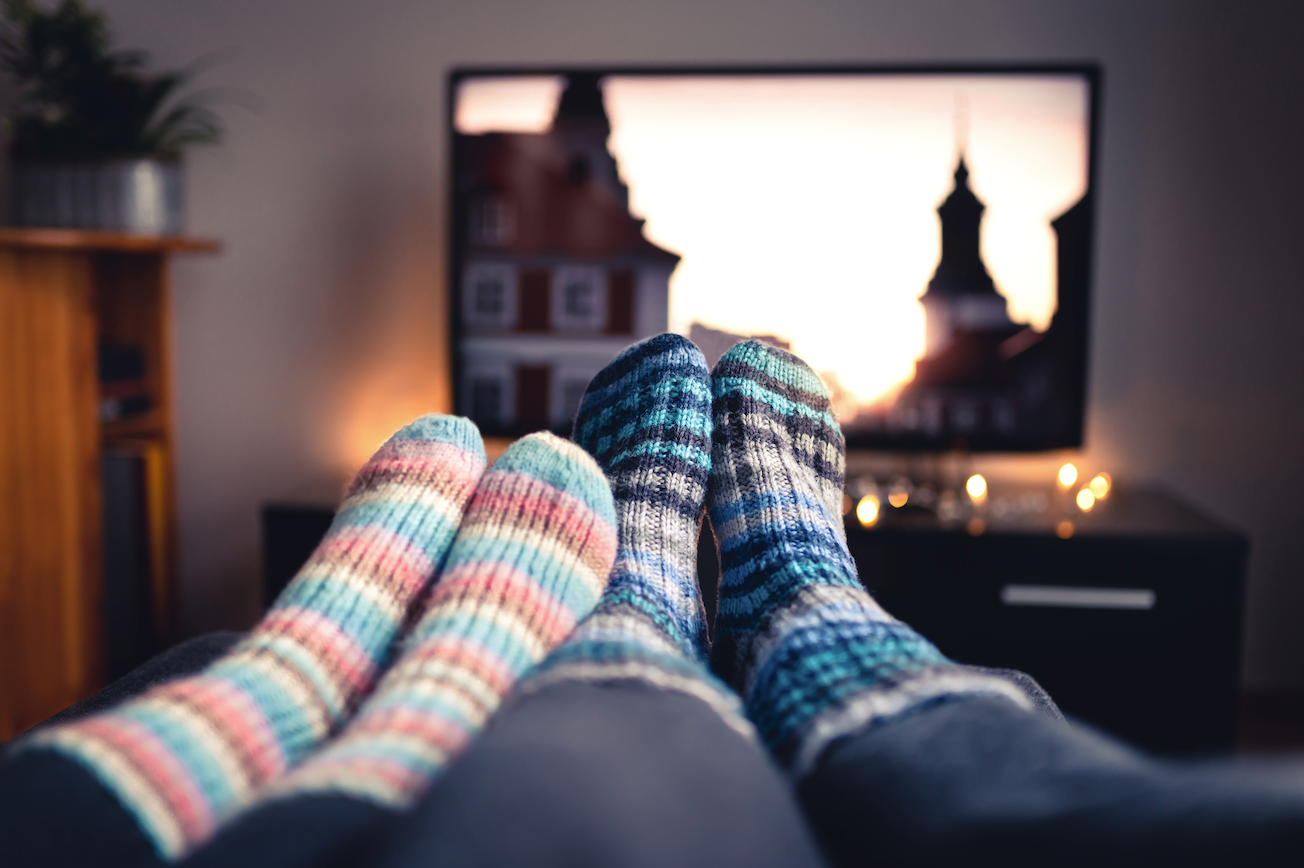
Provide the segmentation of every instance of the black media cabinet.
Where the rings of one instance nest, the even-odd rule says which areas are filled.
[[[886,527],[867,530],[850,520],[847,537],[862,580],[886,609],[934,641],[947,656],[966,663],[1021,669],[1038,679],[1065,712],[1138,746],[1165,753],[1226,752],[1234,748],[1248,539],[1157,490],[1117,491],[1088,514],[1073,516],[1073,536],[1060,539],[1054,526],[990,529],[976,536],[960,529]]]

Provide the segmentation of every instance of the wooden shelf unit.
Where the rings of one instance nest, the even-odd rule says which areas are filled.
[[[143,458],[149,569],[155,634],[166,640],[175,636],[175,534],[171,410],[168,260],[173,253],[216,253],[222,246],[214,240],[67,230],[0,228],[0,741],[7,739],[101,687],[104,673],[102,625],[102,503],[100,459],[106,450],[134,452]],[[96,350],[102,341],[138,346],[144,361],[143,387],[152,405],[143,414],[102,424]]]

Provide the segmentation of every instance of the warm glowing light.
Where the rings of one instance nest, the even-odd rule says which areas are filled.
[[[555,109],[565,81],[560,76],[514,76],[465,80],[459,84],[455,112],[455,127],[459,133],[471,134],[502,132],[541,133],[550,129]]]
[[[966,482],[966,491],[973,500],[978,501],[984,499],[987,493],[987,483],[983,476],[974,473]]]
[[[901,508],[907,503],[909,496],[908,490],[901,488],[895,488],[890,491],[888,498],[889,503],[895,508]]]
[[[1056,529],[1056,533],[1059,538],[1064,539],[1070,538],[1073,534],[1075,529],[1072,522],[1065,520],[1058,523]]]
[[[880,510],[880,502],[878,497],[872,493],[861,498],[856,508],[856,516],[861,525],[865,527],[871,527],[877,522]]]
[[[856,505],[850,496],[844,492],[843,499],[842,511],[844,515],[849,514]]]
[[[428,412],[451,412],[446,398],[433,388],[423,392],[417,391],[421,384],[410,384],[402,381],[409,378],[401,368],[387,362],[382,369],[368,371],[357,380],[337,428],[336,466],[343,479],[349,479],[400,428]]]
[[[967,530],[970,535],[977,536],[985,532],[986,526],[984,521],[980,518],[974,517],[967,524]]]
[[[1060,468],[1058,475],[1059,484],[1066,488],[1072,486],[1078,478],[1078,469],[1071,463],[1067,463]]]
[[[900,77],[887,81],[793,77],[759,81],[737,78],[697,79],[611,76],[603,83],[614,151],[635,213],[647,219],[648,238],[684,256],[671,281],[670,329],[686,333],[692,321],[742,334],[779,333],[815,369],[833,371],[849,396],[848,409],[883,395],[910,378],[924,347],[924,316],[917,300],[937,263],[940,241],[935,207],[950,193],[955,163],[955,80]],[[1053,218],[1079,198],[1086,189],[1086,88],[1067,79],[1017,85],[974,78],[963,83],[970,121],[966,156],[977,194],[988,206],[982,230],[983,255],[1015,319],[1044,330],[1055,310]],[[790,287],[800,284],[806,304],[793,304]],[[865,340],[864,322],[874,321],[873,340]]]
[[[1111,479],[1108,473],[1100,473],[1091,480],[1088,487],[1094,496],[1096,500],[1104,499],[1109,493],[1111,486]]]
[[[1096,498],[1090,488],[1085,488],[1078,492],[1076,499],[1077,506],[1084,512],[1091,510],[1095,504]]]

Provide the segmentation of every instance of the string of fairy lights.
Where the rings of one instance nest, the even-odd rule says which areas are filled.
[[[857,522],[864,528],[872,528],[879,524],[888,509],[901,510],[914,501],[920,506],[933,512],[942,523],[948,525],[962,525],[973,535],[984,533],[991,518],[1017,520],[1035,514],[1045,514],[1050,510],[1052,499],[1043,491],[1022,492],[1016,497],[1004,497],[991,505],[988,481],[982,474],[974,473],[965,479],[962,496],[949,489],[938,494],[927,486],[913,488],[907,479],[899,478],[883,488],[872,480],[855,482],[844,499],[844,513],[854,513]],[[1088,513],[1109,496],[1113,486],[1111,474],[1101,471],[1086,477],[1074,463],[1064,463],[1056,474],[1056,501],[1063,505],[1065,512]],[[1071,518],[1066,516],[1054,528],[1061,538],[1071,537],[1075,529]]]

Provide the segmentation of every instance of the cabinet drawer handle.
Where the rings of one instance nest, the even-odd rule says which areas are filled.
[[[1156,600],[1156,593],[1150,589],[1134,589],[1025,585],[1010,584],[1003,587],[1000,594],[1002,602],[1008,606],[1032,606],[1078,608],[1148,610],[1154,607]]]

